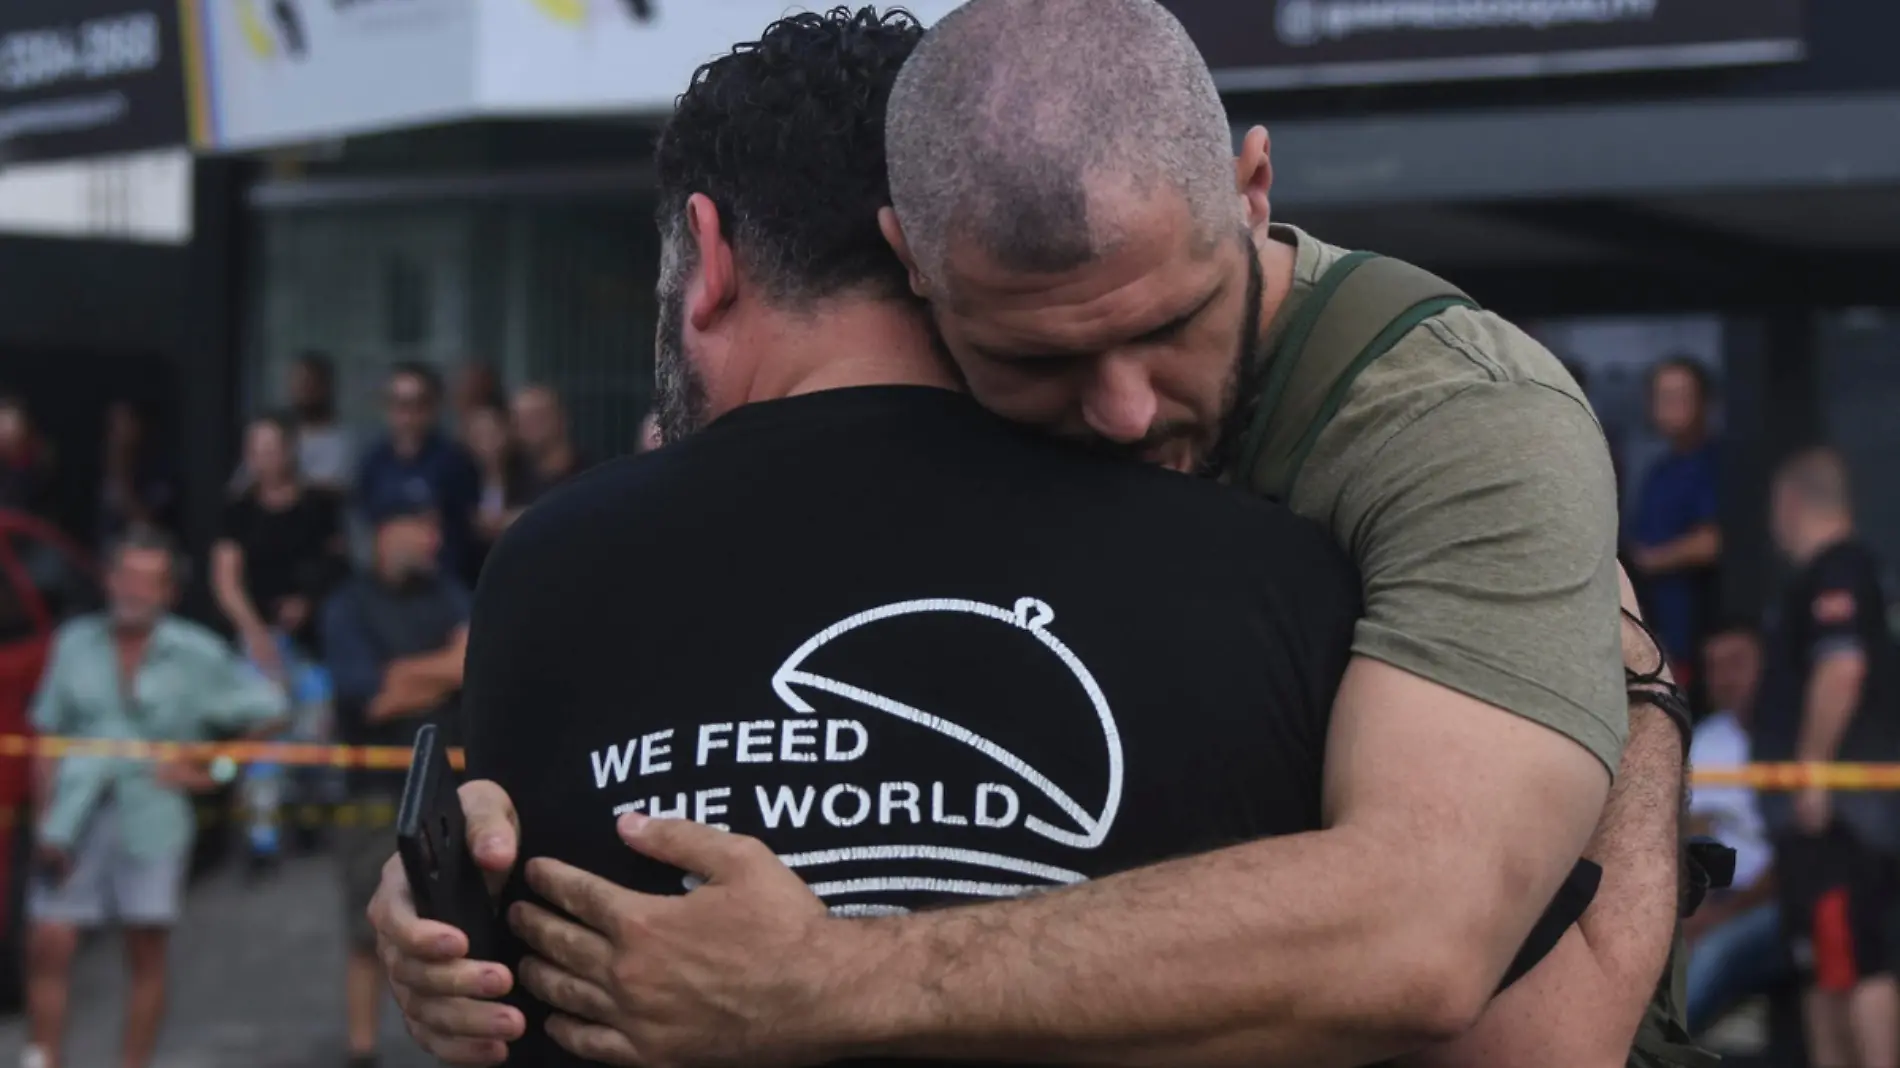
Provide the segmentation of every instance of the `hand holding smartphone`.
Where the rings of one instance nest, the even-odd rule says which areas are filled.
[[[465,819],[444,744],[436,726],[430,723],[419,730],[398,814],[397,844],[419,916],[456,927],[467,936],[471,959],[494,961],[496,948],[496,913],[484,877],[468,845]]]

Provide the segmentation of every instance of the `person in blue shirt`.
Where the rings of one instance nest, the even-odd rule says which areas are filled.
[[[1647,617],[1661,641],[1680,680],[1690,671],[1714,598],[1715,570],[1723,548],[1718,509],[1719,449],[1708,433],[1708,412],[1711,384],[1707,369],[1691,357],[1674,357],[1659,364],[1651,374],[1651,422],[1670,450],[1644,473],[1634,510],[1629,518],[1630,562]]]
[[[404,509],[429,508],[441,518],[441,545],[438,561],[445,574],[462,574],[472,547],[472,519],[481,494],[479,471],[465,449],[441,430],[439,421],[442,381],[435,369],[420,363],[407,362],[396,365],[389,378],[386,397],[388,434],[368,451],[358,469],[354,501],[360,516],[369,517]]]
[[[454,575],[436,564],[442,533],[438,515],[425,506],[396,503],[375,514],[374,566],[346,582],[328,601],[322,614],[323,644],[332,686],[337,740],[346,746],[409,747],[424,722],[436,723],[455,737],[456,695],[461,687],[471,596]],[[340,867],[348,937],[346,992],[349,1064],[356,1068],[374,1066],[383,980],[365,910],[376,889],[393,841],[391,828],[371,814],[365,820],[336,827],[332,843]],[[350,798],[359,813],[394,812],[405,779],[401,770],[353,769],[349,777]]]

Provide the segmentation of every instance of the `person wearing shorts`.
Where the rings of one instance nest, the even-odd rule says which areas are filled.
[[[183,762],[94,755],[41,759],[35,769],[40,801],[34,873],[29,891],[28,996],[32,1038],[22,1062],[31,1068],[58,1068],[67,1011],[71,963],[82,931],[116,921],[124,930],[130,978],[122,1064],[141,1068],[151,1060],[163,1014],[168,933],[178,919],[195,826],[189,795],[217,784],[206,766]],[[168,614],[175,590],[173,549],[168,538],[154,531],[134,530],[109,554],[107,612],[75,619],[61,627],[31,713],[33,726],[43,736],[128,742],[197,742],[235,733],[259,734],[275,729],[287,707],[283,693],[245,663],[214,633]]]
[[[1900,759],[1900,726],[1894,714],[1900,691],[1900,652],[1888,627],[1881,564],[1855,533],[1848,471],[1837,452],[1811,448],[1786,460],[1773,481],[1771,526],[1777,545],[1796,569],[1770,616],[1753,760],[1773,762],[1885,762]],[[1893,867],[1900,856],[1900,808],[1890,792],[1808,789],[1762,795],[1762,814],[1774,842],[1784,882],[1784,928],[1799,967],[1813,978],[1807,999],[1810,1062],[1835,1068],[1891,1068],[1900,1063],[1900,983],[1895,980],[1886,927],[1896,896]]]

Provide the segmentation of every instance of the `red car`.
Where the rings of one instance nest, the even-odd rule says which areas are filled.
[[[96,569],[90,557],[51,525],[21,513],[0,511],[0,738],[30,736],[27,711],[46,662],[54,630],[69,617],[98,608],[103,602]],[[30,760],[15,750],[0,748],[0,1011],[18,1007],[21,995],[21,956],[24,944],[23,904],[31,847]]]

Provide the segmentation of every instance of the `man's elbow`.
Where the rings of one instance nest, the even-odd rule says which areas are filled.
[[[1466,943],[1451,945],[1452,939],[1439,939],[1443,943],[1404,969],[1404,988],[1393,1004],[1399,1011],[1391,1022],[1395,1038],[1403,1038],[1413,1049],[1449,1041],[1467,1033],[1479,1021],[1502,976],[1502,968]]]
[[[1505,966],[1489,959],[1489,955],[1473,948],[1474,939],[1457,936],[1461,925],[1443,923],[1426,908],[1414,907],[1404,919],[1404,928],[1385,932],[1371,948],[1377,956],[1356,972],[1363,1015],[1347,1022],[1360,1035],[1377,1034],[1394,1053],[1415,1051],[1447,1043],[1467,1033],[1478,1022],[1497,987]]]

